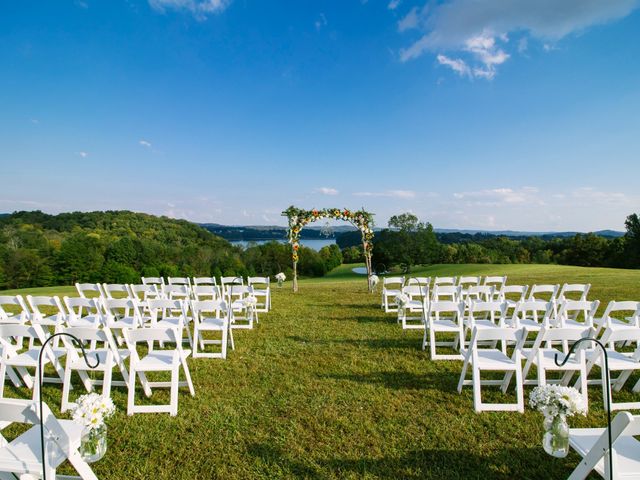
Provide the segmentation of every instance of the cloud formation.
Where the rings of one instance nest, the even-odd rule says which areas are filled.
[[[231,2],[231,0],[148,0],[150,7],[159,12],[164,13],[168,10],[185,11],[191,13],[197,20],[205,20],[208,15],[219,13],[225,10]]]
[[[325,195],[334,196],[339,194],[338,190],[334,188],[328,187],[322,187],[318,188],[313,192],[318,193]]]
[[[328,23],[326,17],[323,13],[320,13],[319,17],[318,18],[315,22],[315,26],[316,30],[320,31],[323,27],[327,26]]]
[[[401,2],[401,0],[390,0],[388,7],[389,10],[393,10],[397,9]]]
[[[152,146],[153,145],[149,142],[143,139],[139,140],[139,145],[140,145],[147,148],[151,148]]]
[[[526,39],[514,44],[514,49],[522,51],[527,48],[527,38],[532,38],[550,45],[570,34],[580,32],[589,27],[624,18],[640,5],[640,0],[564,0],[560,2],[556,0],[451,0],[441,3],[428,3],[422,8],[413,8],[399,21],[398,28],[400,32],[417,30],[421,36],[407,47],[400,51],[400,60],[404,62],[417,58],[427,52],[436,53],[451,61],[451,56],[445,56],[443,52],[462,52],[468,59],[454,59],[455,64],[439,62],[454,69],[460,75],[490,79],[495,76],[497,66],[507,61],[510,56],[506,49],[509,44],[509,35],[514,34]],[[471,64],[468,70],[459,68],[460,63]]]
[[[389,190],[382,192],[357,192],[353,194],[354,196],[369,197],[390,197],[395,198],[408,199],[415,198],[416,194],[414,191],[408,190]]]

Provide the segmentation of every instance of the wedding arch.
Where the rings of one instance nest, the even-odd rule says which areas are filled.
[[[293,291],[298,292],[297,271],[297,265],[299,258],[299,245],[300,234],[303,227],[312,222],[322,219],[330,219],[341,220],[349,222],[361,232],[363,249],[367,273],[367,282],[369,290],[371,290],[372,261],[371,263],[373,244],[373,215],[363,209],[356,211],[351,211],[347,209],[337,209],[337,208],[305,210],[291,206],[281,214],[288,217],[288,240],[291,245],[292,250],[293,272]]]

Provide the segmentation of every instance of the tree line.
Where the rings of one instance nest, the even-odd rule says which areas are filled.
[[[534,236],[517,238],[489,235],[447,234],[436,234],[431,224],[419,221],[414,215],[407,213],[391,217],[388,228],[377,233],[374,242],[373,265],[378,270],[384,270],[397,265],[407,272],[412,265],[471,263],[492,263],[497,264],[524,263],[559,264],[596,267],[640,268],[640,220],[637,214],[629,215],[625,221],[626,233],[621,237],[605,237],[590,233],[555,238]],[[343,253],[357,248],[355,235],[345,234],[338,238],[338,242],[343,248]]]
[[[78,282],[138,283],[141,276],[195,276],[274,275],[281,271],[291,276],[291,247],[275,242],[243,248],[236,246],[191,222],[126,211],[78,212],[49,215],[39,211],[29,212],[18,212],[0,217],[0,289],[34,287],[54,285],[68,285]],[[341,250],[335,245],[324,248],[319,252],[303,247],[298,267],[300,276],[321,276],[342,262]]]

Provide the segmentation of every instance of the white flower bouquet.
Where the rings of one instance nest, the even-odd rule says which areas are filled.
[[[410,300],[409,296],[403,293],[401,293],[396,296],[395,300],[396,306],[397,304],[400,309],[404,309],[410,301]]]
[[[379,277],[376,275],[374,274],[369,277],[370,287],[373,289],[377,286],[379,282]]]
[[[583,397],[576,388],[558,385],[546,385],[537,387],[530,393],[529,403],[531,407],[539,411],[547,418],[553,418],[559,415],[569,417],[578,414],[586,415],[586,407],[584,403]]]
[[[586,415],[586,406],[582,396],[575,388],[557,385],[546,385],[536,387],[530,394],[529,405],[543,414],[545,418],[544,423],[543,448],[550,455],[560,458],[565,457],[569,451],[569,428],[566,418],[577,414]]]
[[[84,460],[90,463],[101,459],[106,452],[107,446],[106,427],[105,420],[110,417],[115,413],[115,406],[110,398],[94,393],[89,393],[78,398],[76,405],[73,409],[72,414],[73,420],[83,426],[84,430],[79,451]]]
[[[277,280],[279,288],[280,287],[281,287],[283,282],[286,280],[286,276],[283,272],[279,272],[279,273],[275,275],[275,279]]]
[[[242,301],[245,307],[253,308],[257,305],[258,301],[256,297],[254,296],[246,296]]]

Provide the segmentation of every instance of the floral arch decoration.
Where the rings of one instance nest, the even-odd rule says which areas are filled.
[[[368,212],[363,209],[356,211],[351,211],[347,209],[330,208],[321,210],[317,209],[307,210],[301,209],[291,206],[281,214],[288,217],[288,240],[291,245],[292,250],[293,272],[293,288],[294,292],[298,292],[297,271],[297,265],[299,258],[299,245],[300,234],[303,227],[312,222],[322,219],[330,219],[341,220],[349,222],[361,232],[363,249],[367,273],[367,277],[369,290],[371,290],[372,261],[373,239],[374,235],[373,230],[373,214]]]

